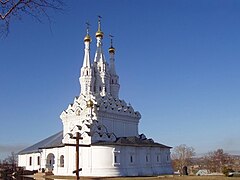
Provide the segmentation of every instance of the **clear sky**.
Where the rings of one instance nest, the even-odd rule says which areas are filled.
[[[123,0],[119,1],[105,0],[68,0],[66,4],[66,10],[62,13],[52,13],[53,21],[50,28],[48,22],[40,23],[30,17],[26,17],[19,21],[15,21],[11,24],[9,37],[0,41],[0,159],[4,157],[12,151],[17,151],[35,143],[61,130],[62,124],[59,116],[80,92],[79,79],[79,74],[83,59],[83,41],[86,31],[85,21],[90,21],[90,34],[93,39],[91,46],[91,53],[92,59],[95,52],[96,41],[94,36],[97,29],[97,16],[102,15],[102,29],[105,34],[104,41],[104,46],[105,57],[109,57],[107,52],[110,42],[108,34],[114,35],[114,45],[116,49],[116,69],[120,79],[120,98],[128,102],[143,115],[139,125],[139,132],[156,141],[173,147],[182,144],[194,147],[198,154],[222,148],[226,151],[235,153],[240,152],[240,32],[240,0]]]

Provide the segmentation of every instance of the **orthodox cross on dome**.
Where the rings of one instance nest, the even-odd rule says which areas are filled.
[[[98,29],[96,33],[96,37],[98,37],[102,38],[103,36],[103,32],[101,30],[101,21],[102,17],[100,16],[98,16]]]
[[[95,55],[94,62],[105,62],[103,53],[102,48],[102,41],[104,33],[101,30],[101,18],[103,17],[99,16],[98,17],[98,29],[95,35],[97,40],[97,49]]]
[[[89,34],[90,23],[88,22],[86,22],[87,30],[87,34]]]
[[[86,28],[87,33],[84,39],[85,43],[86,41],[90,42],[91,40],[91,36],[90,38],[89,31],[90,25],[87,21],[86,24],[87,27]]]
[[[101,20],[102,18],[99,14],[98,19],[98,31],[101,31]]]
[[[109,36],[110,38],[110,45],[111,45],[109,49],[109,53],[113,53],[114,55],[115,51],[115,48],[113,46],[113,38],[114,36],[110,34]]]
[[[110,38],[111,43],[110,41],[110,44],[112,48],[113,46],[112,47],[113,42],[113,38],[114,36],[110,34],[109,36]]]

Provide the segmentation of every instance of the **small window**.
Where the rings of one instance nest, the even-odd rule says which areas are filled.
[[[159,155],[157,155],[157,162],[159,162]]]
[[[133,163],[133,156],[131,154],[130,158],[130,162]]]
[[[120,164],[120,151],[119,151],[114,148],[113,151],[113,166],[119,166]]]
[[[146,162],[150,161],[149,160],[147,155],[146,158]]]
[[[64,167],[64,156],[62,154],[60,157],[60,167]]]
[[[32,163],[32,157],[30,157],[29,160],[29,164],[31,167]]]
[[[99,91],[102,91],[101,85],[99,88]]]
[[[37,165],[40,165],[40,156],[38,156],[37,159]]]
[[[114,158],[114,165],[120,165],[120,159],[118,158],[120,158],[118,153],[115,153]]]

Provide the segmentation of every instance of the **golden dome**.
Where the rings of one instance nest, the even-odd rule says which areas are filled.
[[[96,37],[101,37],[102,38],[104,34],[103,33],[102,31],[98,30],[96,33]]]
[[[91,99],[87,101],[87,106],[88,108],[92,108],[94,104],[93,105],[93,101]]]
[[[111,46],[108,51],[110,52],[108,53],[115,53],[115,48]]]
[[[84,42],[90,42],[91,40],[91,36],[90,38],[89,34],[87,34],[84,39]]]

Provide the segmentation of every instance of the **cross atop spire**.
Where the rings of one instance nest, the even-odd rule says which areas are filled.
[[[110,41],[111,44],[110,44],[112,48],[113,40],[113,38],[114,36],[110,34],[109,36],[110,38],[111,43]]]
[[[85,42],[90,42],[91,40],[91,38],[89,34],[89,29],[90,25],[87,21],[86,23],[87,27],[86,32],[87,30],[87,33],[84,39]]]
[[[98,19],[98,31],[101,31],[101,20],[102,18],[99,14]]]
[[[98,31],[96,33],[96,37],[100,37],[103,38],[103,32],[101,30],[101,20],[102,18],[99,14],[98,19]]]
[[[113,46],[113,38],[114,36],[110,34],[109,36],[110,38],[110,45],[111,45],[109,49],[109,53],[113,53],[114,55],[115,51],[115,48]]]
[[[90,23],[88,22],[86,22],[87,30],[87,34],[89,34]]]

